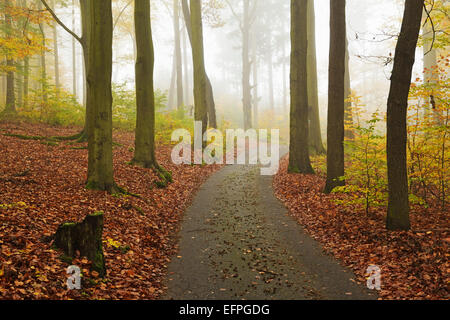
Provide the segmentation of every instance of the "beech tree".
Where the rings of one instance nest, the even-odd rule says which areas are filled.
[[[325,154],[326,152],[323,145],[320,120],[319,105],[318,82],[317,67],[316,44],[315,12],[314,0],[309,0],[307,5],[308,7],[308,14],[307,18],[308,22],[308,65],[307,63],[308,71],[308,100],[310,124],[309,133],[309,143],[313,150],[318,154]]]
[[[206,74],[204,66],[203,28],[202,21],[201,0],[190,0],[191,34],[191,42],[193,54],[194,76],[194,91],[195,113],[195,120],[202,122],[203,128],[202,126],[203,133],[206,132],[208,124],[208,114]]]
[[[135,67],[136,87],[137,118],[136,127],[136,131],[135,150],[133,162],[136,164],[146,168],[153,168],[157,167],[157,163],[155,155],[155,109],[153,76],[154,70],[154,52],[151,27],[150,4],[150,0],[135,0],[134,14],[137,54]]]
[[[210,80],[207,74],[206,69],[204,63],[204,53],[202,59],[197,59],[198,63],[202,63],[202,66],[197,66],[199,70],[201,67],[205,73],[204,78],[205,76],[207,111],[207,118],[209,122],[210,127],[217,128],[216,107],[215,108],[214,95],[212,85]],[[197,43],[194,44],[193,35],[193,30],[191,14],[192,7],[191,9],[188,3],[188,0],[182,0],[182,7],[186,28],[191,45],[192,49],[193,56],[194,56],[199,44]],[[203,31],[201,31],[202,37],[201,44],[203,48]],[[202,27],[201,14],[201,10],[200,13],[200,24]],[[194,89],[194,101],[195,99],[195,87]],[[196,67],[194,64],[194,74]],[[198,33],[198,29],[194,32]],[[201,6],[201,2],[199,5]]]
[[[291,85],[291,100],[290,123],[290,143],[289,172],[309,174],[314,172],[311,165],[309,155],[309,128],[308,105],[307,48],[308,44],[307,33],[307,10],[308,0],[291,0],[291,75],[290,79]]]
[[[327,179],[325,189],[325,193],[330,193],[334,188],[346,184],[342,179],[344,175],[344,120],[345,98],[345,67],[346,45],[346,0],[330,0],[330,42],[329,65],[328,107],[327,150]]]
[[[112,68],[112,49],[113,29],[112,8],[110,0],[96,0],[94,1],[89,1],[89,20],[90,30],[88,46],[89,55],[87,73],[87,105],[89,106],[91,114],[86,125],[88,132],[88,169],[87,188],[90,189],[107,191],[111,193],[116,193],[120,190],[115,183],[113,178],[112,145],[112,90],[111,86]]]
[[[12,56],[8,55],[6,59],[6,65],[8,69],[6,79],[6,105],[2,115],[7,116],[11,116],[17,113],[16,109],[16,105],[15,88],[14,90],[15,82],[15,74],[13,70],[15,62]],[[9,10],[11,4],[9,0],[4,0],[5,15],[4,13],[5,26],[7,37],[10,37],[12,32],[12,19]]]
[[[409,199],[407,164],[407,118],[408,100],[411,83],[412,73],[413,66],[415,62],[415,55],[420,29],[422,12],[424,5],[424,0],[406,0],[402,25],[396,48],[389,95],[387,105],[387,149],[388,183],[389,194],[387,220],[386,224],[389,230],[410,230],[409,207]]]
[[[250,81],[252,62],[255,63],[255,61],[250,61],[250,36],[253,23],[254,24],[257,5],[257,1],[243,0],[242,3],[243,6],[242,17],[235,12],[233,5],[230,1],[226,1],[231,10],[235,19],[239,22],[239,27],[242,37],[242,93],[244,128],[246,130],[252,128],[254,123],[252,113],[252,88]],[[269,81],[272,81],[272,77],[269,77]],[[271,105],[273,109],[273,103]]]

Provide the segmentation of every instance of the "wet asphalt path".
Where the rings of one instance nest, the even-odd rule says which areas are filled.
[[[179,253],[171,262],[166,283],[168,290],[163,299],[186,300],[267,300],[358,299],[377,299],[375,294],[352,280],[354,276],[351,270],[343,267],[333,258],[323,253],[319,244],[308,236],[297,222],[289,216],[287,210],[273,195],[271,176],[261,176],[258,166],[246,166],[227,166],[210,178],[202,187],[190,208],[186,211],[180,234]]]

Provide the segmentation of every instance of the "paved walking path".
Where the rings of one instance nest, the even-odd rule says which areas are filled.
[[[319,299],[377,299],[375,294],[352,280],[354,276],[351,270],[343,267],[333,258],[323,253],[320,245],[304,232],[301,226],[289,216],[287,210],[273,195],[272,184],[272,177],[261,176],[258,166],[227,166],[213,176],[202,186],[191,207],[187,210],[180,235],[180,247],[179,256],[174,258],[170,265],[167,283],[168,289],[164,299],[187,300],[269,300],[273,299],[292,300]]]

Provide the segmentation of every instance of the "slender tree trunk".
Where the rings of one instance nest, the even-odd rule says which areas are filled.
[[[112,138],[112,90],[111,86],[112,70],[112,51],[113,29],[112,9],[110,0],[97,0],[93,1],[89,1],[90,15],[90,24],[88,69],[87,78],[88,100],[87,106],[93,116],[89,118],[88,127],[89,132],[88,139],[88,171],[87,188],[90,189],[107,191],[111,193],[117,192],[118,188],[114,182],[113,173]]]
[[[136,91],[137,113],[135,150],[133,162],[145,168],[152,168],[157,167],[157,163],[155,155],[155,107],[153,82],[154,64],[154,52],[152,36],[150,13],[150,0],[135,0],[135,9],[134,13],[137,56],[135,68],[136,80]]]
[[[268,77],[268,81],[269,99],[270,109],[273,110],[275,109],[274,86],[273,79],[273,57],[271,39],[271,35],[269,35],[269,45],[268,50],[267,65]]]
[[[242,46],[243,44],[242,55],[243,71],[242,78],[243,100],[244,126],[245,131],[252,128],[252,122],[251,87],[250,83],[251,65],[249,54],[250,38],[250,25],[249,0],[243,0],[244,7],[242,29]]]
[[[190,100],[189,77],[188,57],[187,54],[186,34],[185,30],[183,30],[182,35],[182,41],[183,49],[182,47],[183,57],[183,65],[184,69],[183,73],[184,77],[184,86],[183,84],[185,101],[186,105],[190,105]]]
[[[29,58],[28,56],[24,58],[24,66],[23,70],[24,74],[23,79],[23,106],[24,108],[27,107],[28,103],[29,86],[29,82],[30,66]]]
[[[176,81],[177,76],[176,65],[176,50],[175,47],[173,53],[172,66],[172,70],[170,84],[168,95],[168,108],[172,110],[173,108],[174,110],[175,91]]]
[[[57,95],[60,88],[60,84],[59,67],[59,51],[58,42],[57,25],[55,21],[53,21],[52,26],[53,35],[53,39],[54,51],[53,49],[54,57],[54,62],[55,82],[55,86],[57,90]],[[52,6],[55,11],[55,4],[54,0],[52,0]]]
[[[76,99],[78,94],[77,89],[77,74],[76,53],[76,42],[75,38],[72,37],[72,82],[73,80],[72,87],[72,93]],[[72,31],[76,32],[75,31],[75,0],[72,0]]]
[[[325,154],[326,151],[323,145],[322,138],[320,119],[318,85],[317,67],[315,25],[315,15],[314,0],[308,0],[308,100],[310,124],[309,125],[309,133],[310,145],[316,154]]]
[[[282,67],[283,87],[283,96],[282,98],[283,110],[286,111],[288,103],[287,100],[288,95],[287,80],[287,64],[285,58],[286,60],[286,42],[282,40]]]
[[[91,119],[93,116],[92,110],[90,110],[89,99],[90,92],[88,88],[88,74],[90,51],[89,53],[90,47],[91,21],[91,9],[90,5],[89,0],[80,0],[81,24],[81,29],[82,33],[81,42],[83,65],[83,103],[85,106],[85,125],[83,131],[80,133],[78,141],[83,142],[88,141],[90,128],[88,124],[92,121]],[[76,80],[76,69],[75,71],[74,76]]]
[[[209,125],[213,128],[217,128],[217,123],[216,110],[212,85],[210,80],[206,72],[206,69],[204,63],[204,58],[203,60],[203,69],[205,74],[206,82],[207,98],[206,96],[207,102],[207,116],[209,120]],[[191,23],[192,18],[191,17],[191,13],[188,4],[187,0],[182,0],[182,6],[183,12],[186,28],[190,41],[192,48],[193,46],[193,39]],[[194,101],[195,99],[195,88],[194,90]],[[195,66],[194,68],[194,74],[195,72]]]
[[[349,100],[351,95],[351,82],[349,64],[349,59],[348,40],[346,36],[346,49],[345,72],[345,100],[346,98],[345,107],[345,123],[348,127],[353,125],[353,117],[352,102]],[[353,130],[349,129],[348,129],[346,130],[345,131],[345,138],[352,140],[355,138]]]
[[[310,162],[309,151],[309,141],[308,110],[307,87],[307,13],[307,0],[291,0],[291,75],[290,79],[291,87],[290,135],[289,173],[297,173],[310,174],[314,172]]]
[[[335,188],[346,184],[343,178],[345,173],[344,164],[344,120],[345,98],[345,58],[346,20],[346,0],[330,0],[330,42],[329,75],[328,102],[328,120],[327,139],[328,143],[327,158],[327,180],[325,189],[325,193],[329,193]]]
[[[192,44],[194,72],[194,90],[195,112],[195,120],[202,122],[203,128],[202,135],[206,132],[208,123],[207,104],[207,96],[206,73],[204,67],[203,29],[202,22],[202,9],[200,0],[190,0],[190,8],[192,32]]]
[[[18,61],[17,64],[16,69],[17,67],[16,80],[17,102],[17,104],[19,108],[22,106],[23,106],[23,65],[21,61]]]
[[[6,101],[5,108],[3,112],[6,115],[15,115],[16,113],[15,83],[15,72],[13,71],[15,64],[13,57],[8,53],[6,60],[6,65],[8,69],[7,73],[6,84]],[[10,37],[12,30],[12,19],[10,14],[7,11],[5,14],[5,25],[7,37]],[[5,8],[9,8],[11,5],[11,1],[7,0],[4,0],[4,4]]]
[[[423,26],[423,34],[424,42],[423,49],[424,81],[432,88],[437,82],[438,77],[437,60],[437,50],[434,46],[432,49],[433,41],[433,31],[430,20]],[[438,125],[442,125],[441,113],[437,110],[433,91],[432,89],[430,94],[426,109],[427,111],[431,110],[433,112],[435,123]],[[425,12],[425,20],[428,16]]]
[[[184,105],[183,78],[183,67],[182,63],[181,42],[180,36],[179,11],[179,0],[173,0],[174,30],[175,49],[176,65],[177,87],[177,108],[179,109],[183,107]]]
[[[258,129],[259,125],[259,102],[258,81],[258,66],[259,68],[256,47],[257,46],[256,41],[253,41],[253,65],[252,63],[253,69],[253,111],[254,109],[253,118],[253,127]]]
[[[389,195],[387,221],[387,228],[390,230],[410,230],[408,190],[407,161],[407,153],[406,149],[407,141],[407,114],[408,100],[411,83],[412,71],[415,60],[415,55],[421,23],[421,15],[424,3],[424,0],[406,0],[402,26],[395,53],[394,65],[392,73],[390,91],[387,106],[387,155]]]

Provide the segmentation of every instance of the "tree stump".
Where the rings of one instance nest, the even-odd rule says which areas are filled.
[[[73,258],[77,250],[79,251],[80,255],[88,258],[92,263],[91,269],[99,273],[100,277],[104,277],[106,274],[106,270],[102,246],[103,218],[103,212],[98,212],[87,216],[83,222],[79,223],[65,223],[59,226],[54,237],[54,243],[56,247],[63,250],[66,255]]]

